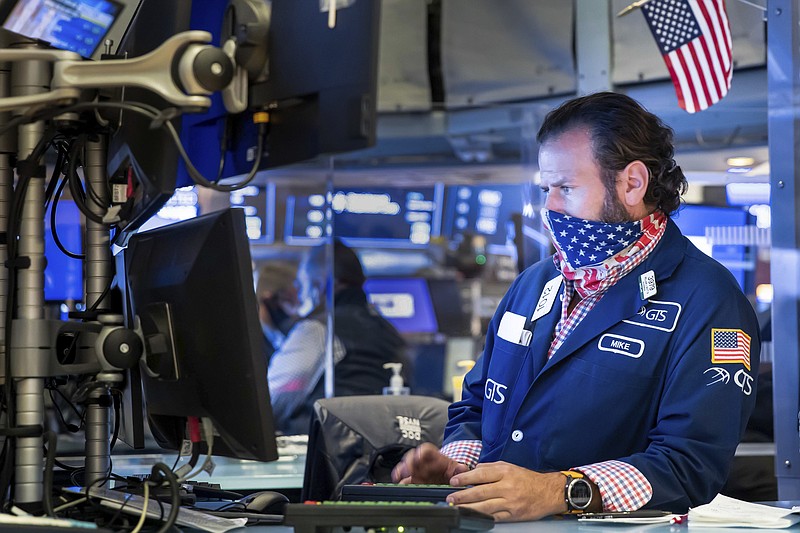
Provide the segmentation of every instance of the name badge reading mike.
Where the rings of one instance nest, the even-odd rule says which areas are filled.
[[[541,294],[531,319],[532,322],[549,313],[552,308],[558,294],[563,279],[561,275],[560,275],[546,283]]]

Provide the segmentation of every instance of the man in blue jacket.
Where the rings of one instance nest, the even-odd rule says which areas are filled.
[[[450,495],[449,500],[493,515],[498,520],[529,520],[566,512],[635,510],[643,507],[680,512],[711,500],[724,484],[731,461],[754,404],[760,342],[755,314],[730,273],[687,241],[669,216],[677,211],[687,181],[673,159],[672,131],[628,96],[600,92],[568,101],[547,116],[538,134],[541,186],[546,195],[543,217],[557,253],[529,268],[512,284],[490,324],[483,356],[465,379],[462,401],[452,404],[442,451],[427,443],[409,453],[393,472],[396,481],[473,486]]]

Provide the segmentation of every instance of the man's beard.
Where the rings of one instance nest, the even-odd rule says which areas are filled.
[[[603,206],[601,213],[600,221],[607,223],[628,222],[633,221],[625,206],[619,198],[616,188],[616,173],[609,170],[608,175],[602,176],[605,184],[605,196]]]

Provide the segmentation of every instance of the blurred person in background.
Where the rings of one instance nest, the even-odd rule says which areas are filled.
[[[325,307],[325,297],[328,283],[332,283],[334,298],[334,331],[333,358],[335,367],[334,391],[336,396],[381,394],[383,387],[388,386],[392,371],[382,368],[385,362],[402,362],[404,373],[408,372],[405,342],[395,328],[369,303],[362,287],[366,278],[361,264],[355,252],[340,241],[334,240],[333,277],[329,276],[325,245],[311,249],[298,269],[297,284],[302,307],[311,309],[310,313],[295,325],[284,342],[271,359],[268,373],[270,393],[276,427],[285,434],[303,434],[308,432],[314,401],[324,397],[324,376],[327,330],[327,311]]]
[[[296,320],[299,307],[299,301],[295,282],[297,271],[296,265],[288,261],[277,260],[267,262],[259,267],[256,294],[259,306],[259,316],[265,340],[265,354],[268,361],[275,351],[279,349]]]

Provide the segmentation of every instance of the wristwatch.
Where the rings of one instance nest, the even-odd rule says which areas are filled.
[[[592,487],[590,483],[583,474],[577,471],[562,471],[566,478],[564,498],[567,505],[567,514],[575,514],[585,512],[592,500],[593,494]]]

